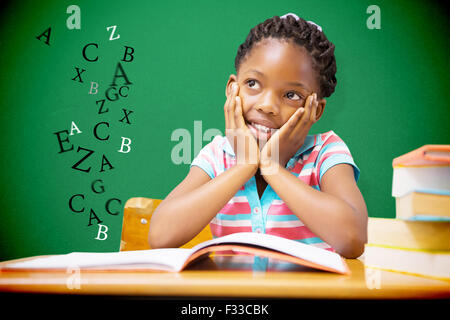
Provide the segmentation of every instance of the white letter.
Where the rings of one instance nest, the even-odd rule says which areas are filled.
[[[380,270],[376,269],[369,268],[365,268],[365,278],[366,286],[369,290],[376,289],[380,289],[381,287],[381,274]]]
[[[97,236],[95,239],[97,240],[101,240],[102,241],[107,239],[108,235],[107,236],[108,227],[106,225],[98,224],[99,228]],[[102,233],[104,236],[102,239],[100,236]],[[102,230],[103,226],[105,229],[106,230]]]
[[[277,136],[269,139],[270,143],[268,147],[270,158],[272,160],[265,161],[261,161],[261,170],[260,168],[261,173],[264,172],[264,175],[273,175],[278,174],[278,172],[279,166],[275,164],[278,163],[279,159],[279,137]],[[258,145],[261,146],[265,145],[266,141],[260,138],[259,140],[258,138]],[[276,129],[271,129],[272,135],[273,136],[275,135]]]
[[[178,128],[172,132],[171,141],[180,141],[180,136],[182,139],[182,141],[173,147],[171,154],[171,159],[174,164],[182,164],[180,163],[189,164],[191,161],[191,136],[188,130],[182,128]],[[183,155],[180,157],[180,151],[183,151]]]
[[[69,136],[70,134],[70,136],[73,135],[73,130],[76,130],[77,131],[77,135],[78,134],[82,133],[79,129],[74,122],[73,120],[72,122],[70,132]]]
[[[373,12],[373,14],[372,15],[368,17],[366,24],[368,29],[381,29],[381,23],[380,8],[376,5],[371,5],[367,8],[366,13],[368,13],[368,14]]]
[[[199,121],[194,121],[194,156],[196,156],[200,151],[202,147],[202,122],[201,120]]]
[[[113,38],[115,31],[117,26],[115,25],[116,26],[111,26],[106,28],[108,32],[112,27],[112,32],[110,37],[109,40],[112,41],[110,40],[115,40],[120,38],[120,35],[117,35],[117,37]]]
[[[211,129],[206,130],[203,135],[203,141],[206,142],[210,142],[214,137],[218,135],[222,135],[222,133],[219,129],[213,128],[209,128]]]
[[[69,267],[66,272],[68,274],[70,274],[66,282],[66,285],[69,290],[78,289],[82,288],[81,287],[81,281],[80,268],[77,266],[73,266],[75,267]]]
[[[124,137],[120,137],[122,138],[122,142],[121,149],[117,151],[123,153],[127,153],[131,150],[130,146],[131,142],[131,139]],[[127,147],[127,151],[123,151],[123,147],[125,146]],[[126,144],[125,141],[125,140],[128,140]]]
[[[98,90],[99,84],[95,82],[91,82],[91,87],[89,93],[90,94],[97,94],[98,92]],[[95,90],[95,93],[93,93],[93,90]]]
[[[66,25],[69,30],[76,29],[81,29],[81,25],[80,10],[79,6],[75,5],[71,5],[67,7],[66,13],[68,13],[69,14],[73,12],[73,14],[67,18],[66,23]]]

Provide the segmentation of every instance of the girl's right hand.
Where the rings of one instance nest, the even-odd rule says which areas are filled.
[[[236,158],[236,164],[254,165],[258,169],[260,156],[260,151],[257,142],[252,133],[245,123],[243,115],[242,101],[238,95],[239,90],[239,86],[237,83],[233,83],[231,92],[228,96],[224,106],[225,120],[225,129],[227,138],[233,148]]]

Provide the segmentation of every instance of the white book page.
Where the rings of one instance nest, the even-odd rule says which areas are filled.
[[[395,197],[401,197],[414,190],[427,189],[436,189],[450,191],[450,179],[446,178],[450,176],[450,166],[430,166],[428,167],[402,167],[394,168],[393,173],[392,196]]]
[[[61,269],[77,267],[79,268],[104,267],[106,270],[109,267],[124,265],[141,265],[145,268],[160,270],[180,271],[184,263],[192,253],[192,249],[174,248],[164,249],[142,250],[105,253],[75,252],[63,255],[57,255],[46,257],[40,257],[30,260],[8,264],[7,268],[38,269]]]
[[[196,251],[208,246],[227,243],[244,244],[249,244],[263,247],[281,252],[315,263],[335,269],[344,272],[346,271],[346,267],[340,255],[336,253],[323,249],[291,240],[267,234],[263,234],[250,232],[241,232],[232,234],[204,242],[194,247],[193,250]]]

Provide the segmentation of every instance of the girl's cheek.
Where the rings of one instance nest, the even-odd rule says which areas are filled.
[[[243,107],[243,110],[247,111],[247,110],[251,109],[251,106],[254,106],[256,102],[254,98],[253,100],[252,97],[248,97],[247,95],[242,95],[240,94],[241,99]]]
[[[291,112],[286,112],[283,116],[283,124],[285,124],[292,116],[295,112],[295,111]]]
[[[247,101],[240,93],[239,96],[240,97],[243,111],[245,113],[247,112],[249,108],[248,107]]]

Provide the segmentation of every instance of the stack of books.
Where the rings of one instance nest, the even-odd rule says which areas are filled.
[[[394,159],[393,164],[393,181],[392,194],[396,202],[396,219],[370,218],[368,226],[368,242],[365,249],[365,265],[370,267],[441,279],[450,280],[450,145],[427,145]]]

